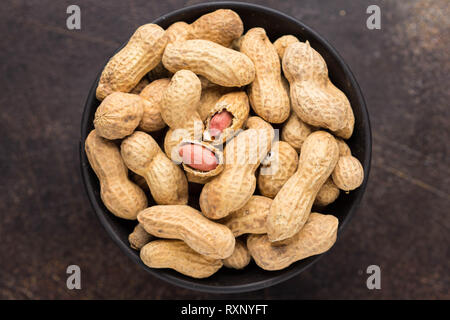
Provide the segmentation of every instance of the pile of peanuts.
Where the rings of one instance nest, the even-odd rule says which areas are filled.
[[[311,211],[320,210],[337,199],[341,191],[348,192],[362,185],[364,174],[362,165],[352,154],[344,139],[350,138],[354,125],[353,111],[345,94],[330,82],[326,62],[308,43],[299,41],[294,35],[286,35],[271,43],[263,28],[253,28],[244,33],[243,21],[233,10],[220,9],[202,16],[191,24],[176,22],[165,30],[154,24],[147,24],[138,28],[124,47],[110,59],[102,72],[96,92],[100,104],[95,114],[94,127],[85,141],[85,150],[89,161],[100,182],[100,194],[105,207],[117,217],[139,221],[128,239],[132,248],[139,250],[143,263],[152,268],[170,268],[190,277],[203,278],[211,276],[223,266],[238,269],[246,267],[252,259],[264,270],[280,270],[299,260],[328,251],[336,241],[338,222],[336,217]],[[187,190],[196,185],[202,187],[199,199],[192,200]],[[156,134],[164,134],[163,150],[155,139]],[[276,138],[279,127],[281,140]]]

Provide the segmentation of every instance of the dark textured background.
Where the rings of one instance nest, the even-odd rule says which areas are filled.
[[[359,210],[334,248],[318,263],[299,276],[282,284],[256,292],[236,295],[214,295],[178,288],[154,278],[128,259],[110,239],[95,217],[83,188],[79,170],[78,143],[83,105],[92,82],[106,59],[129,37],[136,27],[170,11],[201,1],[165,0],[97,1],[93,0],[41,1],[4,1],[0,12],[1,60],[0,105],[0,182],[0,298],[7,299],[124,299],[213,298],[358,299],[449,298],[450,222],[448,215],[450,204],[449,177],[449,128],[450,14],[447,0],[429,1],[288,1],[272,0],[255,2],[287,13],[303,21],[328,39],[350,66],[361,86],[368,104],[374,137],[372,170],[366,194]],[[66,9],[69,4],[80,4],[82,16],[82,31],[66,30]],[[82,290],[69,291],[66,287],[66,267],[75,263],[82,268]],[[382,272],[382,289],[371,291],[366,288],[366,267],[372,264],[380,265]],[[379,4],[382,14],[382,29],[371,31],[366,28],[366,7],[371,4]]]

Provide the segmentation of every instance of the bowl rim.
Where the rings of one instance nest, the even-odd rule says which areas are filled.
[[[121,248],[124,253],[136,263],[140,265],[148,272],[159,279],[184,288],[204,292],[221,294],[248,292],[266,288],[283,282],[301,273],[310,267],[323,257],[327,252],[309,258],[309,263],[300,268],[291,269],[282,274],[276,275],[271,278],[246,284],[234,285],[213,285],[197,283],[198,279],[185,280],[170,274],[160,273],[158,269],[152,269],[145,265],[129,246],[122,241],[104,215],[103,210],[97,202],[93,186],[89,183],[90,167],[84,148],[84,142],[88,133],[89,123],[88,104],[95,98],[96,84],[101,74],[101,69],[89,91],[84,107],[81,120],[81,132],[79,146],[80,165],[82,180],[88,197],[95,214],[104,228],[115,243]],[[349,67],[333,46],[322,36],[304,23],[280,11],[264,6],[250,3],[230,1],[213,2],[196,4],[172,11],[163,15],[151,22],[157,24],[175,15],[179,15],[185,12],[196,10],[227,8],[231,9],[235,8],[254,9],[267,12],[298,25],[318,41],[330,55],[334,57],[339,66],[347,76],[356,93],[356,97],[361,107],[362,121],[365,133],[363,167],[365,172],[365,176],[359,192],[347,214],[338,228],[339,235],[354,215],[359,206],[366,189],[370,172],[372,147],[372,136],[369,116],[365,100],[360,87]],[[122,44],[117,50],[124,46]]]

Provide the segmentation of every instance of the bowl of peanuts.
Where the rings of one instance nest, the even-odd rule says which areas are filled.
[[[254,4],[231,2],[214,2],[191,6],[172,12],[138,28],[112,57],[108,57],[89,93],[82,118],[80,146],[81,170],[85,188],[96,215],[111,237],[129,257],[153,275],[170,283],[194,290],[219,293],[243,292],[261,289],[288,280],[305,270],[332,248],[343,228],[357,209],[365,190],[369,174],[371,155],[371,129],[366,105],[357,81],[344,61],[326,40],[301,22],[281,12]]]

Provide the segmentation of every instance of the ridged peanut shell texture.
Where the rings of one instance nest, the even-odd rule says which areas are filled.
[[[330,176],[326,181],[320,189],[318,193],[314,202],[314,206],[320,207],[322,208],[332,203],[339,197],[340,192],[339,188],[335,185]]]
[[[251,83],[255,77],[255,69],[253,63],[246,55],[231,49],[227,48],[208,40],[186,40],[188,41],[177,42],[167,45],[162,60],[165,68],[174,73],[183,69],[189,70],[208,79],[210,81],[219,85],[227,87],[240,87]]]
[[[304,122],[293,112],[292,112],[287,121],[283,125],[281,131],[281,140],[286,142],[290,144],[297,152],[300,152],[302,144],[306,139],[315,129],[311,126]]]
[[[148,101],[143,107],[143,113],[141,122],[139,124],[138,129],[148,132],[152,132],[157,131],[163,129],[166,125],[162,118],[161,113],[161,103],[163,95],[171,80],[167,78],[164,78],[153,81],[149,84],[143,88],[139,95],[143,98]]]
[[[239,38],[242,34],[244,29],[242,20],[236,12],[228,9],[220,9],[213,12],[203,15],[191,24],[192,35],[194,39],[202,39],[212,41],[225,47],[229,47],[234,39]]]
[[[235,248],[232,255],[231,256],[227,258],[222,260],[225,267],[235,269],[242,269],[246,267],[250,262],[251,261],[251,257],[249,252],[246,247],[245,243],[240,240],[236,240]]]
[[[338,144],[340,156],[338,162],[333,171],[332,176],[333,181],[336,186],[340,189],[347,192],[355,189],[359,187],[362,183],[364,179],[364,170],[360,161],[356,158],[352,156],[351,151],[348,145],[342,139],[336,138]]]
[[[256,186],[256,181],[255,172],[261,161],[270,149],[274,134],[273,128],[266,122],[258,117],[252,117],[247,120],[247,124],[248,129],[243,131],[225,145],[224,154],[225,164],[222,173],[204,186],[200,195],[200,206],[204,215],[212,219],[220,219],[237,210],[243,207],[254,193]]]
[[[223,95],[229,92],[233,88],[227,88],[219,86],[212,86],[214,87],[202,88],[201,96],[197,110],[199,114],[202,121],[205,121],[216,104]]]
[[[124,161],[128,168],[137,174],[143,176],[149,185],[150,191],[156,203],[161,204],[186,204],[188,200],[188,187],[186,178],[182,170],[164,154],[155,140],[149,135],[141,131],[137,131],[121,142],[121,154]]]
[[[94,126],[96,129],[97,134],[107,139],[121,139],[131,134],[141,122],[144,108],[149,102],[138,95],[119,92],[115,92],[107,97],[102,102],[96,111],[94,119]]]
[[[287,239],[295,235],[304,225],[308,218],[314,201],[318,192],[332,172],[339,158],[339,153],[338,146],[334,137],[330,134],[324,131],[317,131],[308,136],[304,143],[300,154],[298,166],[296,173],[290,177],[275,197],[273,201],[267,221],[267,234],[271,242]]]
[[[220,144],[225,142],[232,138],[236,134],[238,130],[242,128],[248,117],[250,109],[248,98],[246,93],[242,91],[237,92],[232,92],[223,95],[209,111],[206,120],[205,130],[203,136],[205,141],[211,141],[215,144]],[[232,122],[227,128],[222,131],[219,137],[213,140],[209,132],[210,122],[216,113],[222,112],[223,111],[228,111],[232,116]]]
[[[267,235],[250,235],[247,240],[247,246],[251,255],[258,266],[265,270],[280,270],[285,268],[295,262],[306,258],[315,255],[322,253],[330,249],[336,241],[338,224],[338,219],[331,215],[325,215],[317,213],[311,213],[304,227],[284,245],[273,245],[269,240]]]
[[[156,240],[149,243],[142,248],[140,252],[140,257],[144,264],[152,268],[168,268],[173,269],[182,274],[195,278],[206,278],[212,275],[220,269],[223,265],[221,260],[207,257],[198,253],[193,250],[182,241],[178,240]]]
[[[273,43],[275,47],[277,52],[280,59],[282,59],[286,49],[293,43],[300,42],[298,38],[292,35],[285,35],[279,38]]]
[[[249,97],[251,106],[257,115],[261,117],[265,120],[272,123],[282,123],[288,118],[290,111],[290,102],[288,93],[282,83],[280,61],[275,48],[268,38],[263,28],[251,28],[245,35],[241,44],[240,51],[249,57],[252,61],[255,67],[255,80],[249,85]]]
[[[285,75],[290,84],[290,94],[292,109],[299,117],[303,121],[313,126],[326,128],[332,131],[342,130],[348,126],[352,128],[345,130],[347,137],[350,130],[353,131],[352,118],[354,123],[353,111],[345,94],[333,85],[329,79],[327,66],[324,60],[319,53],[312,48],[309,43],[298,42],[290,45],[285,51],[282,62]]]
[[[85,140],[85,151],[89,162],[100,182],[100,192],[101,198],[106,208],[116,216],[125,219],[133,220],[136,219],[138,212],[147,207],[147,199],[144,192],[135,184],[128,179],[128,170],[123,161],[118,148],[114,142],[105,139],[101,137],[93,129]]]
[[[182,21],[179,21],[174,23],[168,27],[165,33],[165,35],[168,39],[167,44],[176,42],[177,41],[184,41],[190,39],[192,39],[193,35],[192,34],[192,29],[190,25]]]
[[[336,138],[336,141],[338,145],[339,149],[339,154],[340,156],[344,156],[351,155],[351,151],[349,147],[345,141],[339,138]]]
[[[267,232],[266,227],[266,220],[272,203],[272,199],[254,194],[244,206],[236,211],[232,212],[226,217],[218,221],[228,227],[233,233],[235,237],[245,234],[263,234]]]
[[[174,74],[163,95],[161,103],[161,112],[163,120],[173,129],[184,128],[191,125],[195,121],[201,122],[200,116],[198,114],[197,109],[201,94],[201,83],[197,76],[192,72],[188,70],[180,70]]]
[[[364,179],[364,171],[362,165],[358,159],[350,155],[351,156],[341,156],[338,161],[332,175],[333,182],[335,183],[338,188],[344,191],[350,191],[355,189],[359,187],[362,183]]]
[[[180,41],[195,39],[200,39],[212,41],[226,47],[230,46],[233,40],[239,38],[243,32],[243,23],[239,16],[234,11],[227,9],[220,9],[213,12],[203,15],[191,24],[186,23],[181,21],[173,23],[166,31],[166,36],[168,39],[168,44]]]
[[[186,70],[179,70],[172,78],[163,95],[161,103],[161,114],[163,119],[171,129],[166,134],[164,145],[165,152],[169,158],[181,163],[181,159],[175,149],[184,140],[200,140],[203,132],[203,124],[197,110],[201,95],[201,84],[199,79],[193,72]]]
[[[147,24],[138,28],[132,36],[124,48],[122,49],[110,59],[102,72],[96,92],[97,99],[102,100],[114,91],[127,92],[131,91],[148,72],[156,66],[161,60],[163,52],[168,39],[164,36],[164,30],[156,24]]]
[[[263,195],[270,198],[274,198],[279,191],[286,182],[296,171],[298,163],[298,156],[296,150],[286,142],[282,141],[278,141],[273,144],[271,151],[262,162],[258,176],[257,184],[260,192]]]
[[[141,211],[138,216],[138,220],[147,232],[157,237],[183,240],[187,245],[200,254],[213,258],[220,259],[224,259],[230,256],[233,252],[235,244],[235,238],[231,231],[225,226],[209,220],[198,211],[186,205],[169,205],[165,206],[154,206]]]

